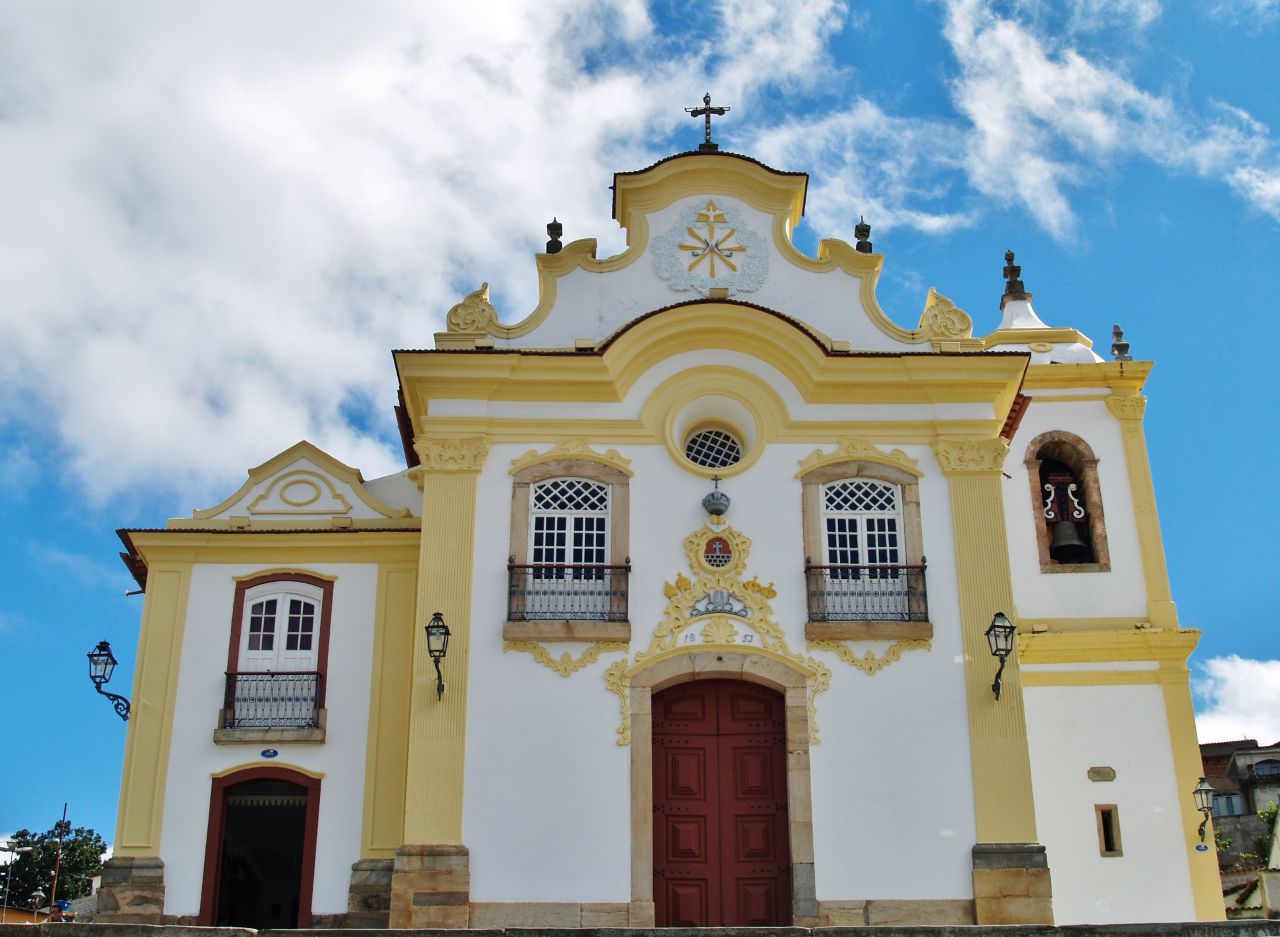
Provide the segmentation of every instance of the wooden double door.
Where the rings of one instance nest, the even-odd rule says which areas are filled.
[[[654,899],[657,926],[778,926],[791,924],[791,876],[786,781],[785,707],[782,695],[759,685],[729,680],[697,680],[663,690],[653,696]]]

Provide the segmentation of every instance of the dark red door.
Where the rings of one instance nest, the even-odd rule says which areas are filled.
[[[671,687],[653,696],[654,885],[656,926],[778,926],[791,924],[791,885],[786,787],[785,709],[782,695],[757,685],[727,680],[700,680]]]

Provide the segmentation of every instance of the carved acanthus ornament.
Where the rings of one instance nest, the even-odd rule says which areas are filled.
[[[483,467],[489,448],[488,441],[482,437],[464,437],[460,438],[417,436],[414,441],[414,448],[419,457],[424,472],[479,472]]]
[[[944,474],[981,474],[1001,472],[1009,449],[1008,441],[999,437],[984,439],[938,439],[934,445],[934,451]]]
[[[627,476],[632,476],[631,462],[614,449],[610,449],[602,453],[592,449],[588,441],[582,438],[571,438],[557,442],[549,452],[540,453],[532,449],[511,462],[510,474],[514,475],[530,466],[563,460],[584,460],[611,466]]]
[[[927,333],[930,338],[936,340],[954,340],[972,337],[972,321],[968,314],[961,310],[947,297],[930,288],[918,327],[920,332]]]
[[[880,449],[869,440],[861,437],[852,437],[841,440],[833,452],[825,454],[820,450],[815,450],[801,462],[797,478],[803,477],[816,469],[827,465],[852,461],[868,461],[896,467],[918,477],[922,476],[918,461],[908,456],[900,449],[895,449],[890,452],[886,452]]]
[[[1140,395],[1130,396],[1113,396],[1105,398],[1106,406],[1118,420],[1123,422],[1134,421],[1141,421],[1144,416],[1148,398]]]
[[[890,664],[899,660],[904,652],[910,650],[931,650],[931,641],[923,639],[906,639],[895,642],[885,650],[882,656],[877,658],[871,650],[860,656],[844,642],[835,640],[823,640],[809,641],[807,645],[810,650],[826,650],[836,653],[841,660],[868,675],[873,675]]]
[[[498,324],[498,314],[489,301],[488,283],[484,282],[480,288],[467,295],[464,299],[451,308],[446,317],[447,331],[458,332],[485,334],[490,331],[490,326]]]
[[[557,658],[552,655],[543,644],[531,641],[505,641],[503,651],[517,651],[531,654],[537,662],[558,673],[563,677],[567,677],[598,660],[602,654],[609,652],[625,652],[629,650],[629,645],[622,642],[596,642],[591,644],[575,659],[567,650]]]
[[[630,680],[636,673],[660,661],[693,651],[746,653],[775,660],[804,675],[809,692],[810,744],[819,744],[815,698],[830,686],[830,670],[820,660],[792,651],[780,626],[774,620],[770,600],[778,595],[772,583],[765,585],[756,577],[744,579],[751,540],[733,528],[708,522],[684,541],[692,578],[681,573],[663,586],[668,602],[648,648],[611,665],[605,672],[606,687],[619,696],[621,721],[618,731],[618,746],[630,745]]]

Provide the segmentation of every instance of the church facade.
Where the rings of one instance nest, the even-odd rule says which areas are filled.
[[[426,927],[1096,923],[1217,919],[1223,914],[1212,842],[1202,851],[1192,793],[1200,772],[1186,662],[1199,633],[1180,628],[1169,588],[1142,426],[1149,363],[1097,355],[1085,334],[1041,321],[1010,253],[999,329],[976,337],[969,316],[932,289],[914,329],[897,325],[878,306],[874,287],[884,262],[860,225],[857,245],[826,239],[812,257],[792,245],[808,179],[707,145],[614,179],[614,215],[628,234],[624,253],[598,259],[594,241],[552,242],[537,259],[541,300],[524,320],[504,322],[481,287],[454,306],[432,349],[395,352],[406,470],[374,481],[304,441],[257,467],[225,502],[153,530],[122,530],[126,560],[146,591],[114,854],[104,877],[100,919],[278,926]]]

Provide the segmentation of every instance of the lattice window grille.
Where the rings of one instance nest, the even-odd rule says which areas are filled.
[[[538,484],[534,489],[533,508],[538,511],[589,512],[608,512],[610,491],[609,486],[581,479],[553,479]]]
[[[685,457],[696,465],[712,468],[726,467],[738,463],[742,457],[742,447],[738,440],[723,430],[711,429],[696,433],[689,438],[685,447]]]
[[[899,503],[898,490],[896,486],[873,481],[855,480],[835,483],[824,487],[825,510],[829,511],[852,512],[897,512]]]

